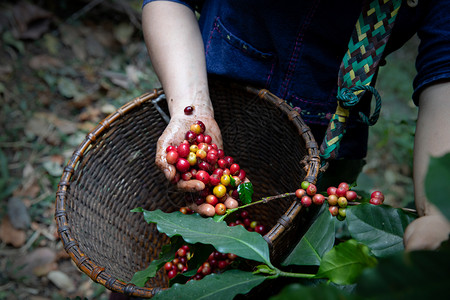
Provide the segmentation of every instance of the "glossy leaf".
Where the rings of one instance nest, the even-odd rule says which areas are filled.
[[[372,269],[367,269],[358,280],[356,291],[359,295],[372,299],[444,299],[448,293],[448,285],[450,281],[450,242],[448,241],[441,246],[440,251],[423,251],[401,252],[385,258],[380,258],[378,266]]]
[[[289,255],[281,264],[285,266],[290,265],[320,265],[323,255],[333,247],[335,239],[335,218],[331,216],[327,209],[322,209],[321,213],[313,224]]]
[[[402,210],[388,206],[382,205],[361,204],[347,208],[347,218],[348,229],[353,239],[368,246],[376,257],[383,257],[404,250],[403,241],[404,231],[408,224],[414,220],[414,216]]]
[[[233,299],[237,294],[245,294],[251,291],[255,287],[261,284],[266,278],[260,275],[255,275],[250,272],[246,272],[238,270],[231,270],[220,274],[213,274],[207,276],[201,280],[192,280],[184,284],[175,284],[169,289],[163,291],[155,295],[153,299],[157,300],[168,299],[182,299],[187,300],[191,299],[196,300],[206,299],[223,300]]]
[[[277,295],[270,298],[270,300],[290,300],[294,299],[311,300],[315,300],[324,299],[328,300],[357,299],[362,299],[357,296],[349,293],[338,288],[332,285],[322,284],[315,286],[304,286],[300,284],[296,283],[295,284],[291,284],[283,288],[281,292]]]
[[[243,258],[265,263],[271,267],[268,244],[259,233],[252,232],[248,232],[244,227],[240,226],[229,227],[225,222],[216,222],[211,218],[204,218],[197,214],[189,215],[185,215],[180,212],[165,213],[160,210],[148,211],[141,208],[137,208],[132,212],[143,212],[145,220],[149,223],[156,223],[159,231],[166,234],[170,237],[177,235],[181,235],[186,242],[193,244],[197,243],[210,244],[221,253],[233,253]]]
[[[450,195],[450,152],[440,157],[430,157],[429,166],[425,181],[425,190],[427,197],[429,201],[436,205],[449,221],[450,219],[450,204],[448,200],[444,195]]]
[[[349,240],[336,246],[324,255],[316,277],[319,278],[328,278],[333,282],[339,284],[353,284],[365,268],[373,267],[377,264],[377,260],[370,255],[370,251],[368,247],[353,240]]]
[[[243,204],[248,204],[252,202],[253,191],[253,187],[251,182],[245,182],[247,183],[243,183],[238,186],[237,190],[239,194],[239,197]]]

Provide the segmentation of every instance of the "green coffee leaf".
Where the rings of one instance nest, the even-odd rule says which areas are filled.
[[[326,254],[323,258],[317,274],[316,275],[317,278],[327,278],[337,284],[353,284],[365,268],[373,267],[377,264],[377,260],[370,255],[370,251],[368,247],[353,240],[349,240],[336,246]]]
[[[265,277],[260,275],[254,275],[253,273],[236,270],[232,270],[219,274],[213,274],[206,276],[201,280],[192,280],[184,284],[175,284],[169,289],[163,291],[155,295],[153,299],[157,300],[168,299],[182,299],[187,300],[191,299],[196,300],[206,299],[223,300],[234,299],[236,295],[248,293],[255,287],[261,284],[265,279]]]
[[[316,286],[304,286],[300,284],[296,283],[295,284],[291,284],[283,288],[281,292],[277,295],[269,299],[272,300],[290,300],[295,299],[310,300],[315,299],[338,300],[344,299],[348,300],[355,299],[361,299],[355,295],[353,295],[334,286],[326,284],[320,284]]]
[[[234,176],[230,176],[230,184],[232,187],[236,187],[236,180],[232,177]]]
[[[248,204],[252,202],[253,191],[253,187],[251,182],[247,182],[240,184],[237,189],[238,193],[239,193],[239,197],[243,204]]]
[[[443,299],[448,292],[448,284],[450,281],[450,274],[449,270],[450,264],[450,242],[448,241],[442,245],[439,251],[422,251],[400,252],[394,255],[379,259],[379,263],[377,267],[372,269],[367,269],[358,280],[356,292],[367,299]]]
[[[450,204],[448,200],[444,195],[450,195],[450,185],[448,184],[450,181],[450,152],[440,157],[430,157],[429,168],[425,180],[425,189],[426,195],[429,201],[436,205],[445,216],[450,221]]]
[[[159,231],[166,234],[170,237],[177,235],[181,235],[186,242],[193,244],[197,243],[210,244],[218,251],[224,253],[233,253],[243,258],[265,263],[270,266],[273,266],[270,262],[269,249],[267,243],[260,234],[253,232],[248,232],[244,227],[240,226],[229,227],[225,222],[216,222],[211,218],[204,218],[197,214],[189,215],[185,215],[178,211],[171,213],[165,213],[160,210],[148,211],[141,208],[136,208],[131,212],[143,212],[145,221],[149,223],[156,223]]]
[[[368,246],[376,257],[382,257],[387,256],[404,249],[403,238],[405,228],[414,220],[414,216],[400,209],[384,205],[361,204],[347,208],[347,219],[348,229],[353,239]]]
[[[327,209],[322,209],[317,219],[288,256],[282,263],[283,266],[292,265],[319,265],[324,254],[333,247],[335,239],[335,218],[331,216]]]

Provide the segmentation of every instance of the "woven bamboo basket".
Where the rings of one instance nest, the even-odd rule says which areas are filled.
[[[155,90],[134,99],[103,120],[87,136],[74,152],[61,177],[57,190],[55,216],[58,232],[65,249],[79,269],[95,281],[113,291],[136,297],[149,298],[162,289],[168,288],[168,279],[162,270],[143,288],[129,283],[134,273],[147,267],[152,260],[158,257],[162,246],[168,243],[168,238],[157,231],[155,225],[145,223],[141,215],[129,212],[133,208],[142,207],[148,210],[160,209],[166,212],[172,212],[185,205],[185,196],[168,182],[154,163],[156,142],[168,123],[168,112],[163,90]],[[254,199],[295,191],[303,180],[316,181],[320,165],[318,148],[313,136],[299,114],[283,101],[267,91],[222,80],[210,80],[210,94],[214,107],[216,120],[221,128],[225,154],[233,156],[246,172],[254,187]],[[287,198],[249,207],[250,214],[271,229],[264,237],[270,247],[271,258],[275,263],[281,260],[297,242],[311,217],[295,198]]]

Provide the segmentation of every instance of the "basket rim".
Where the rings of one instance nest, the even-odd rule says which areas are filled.
[[[57,231],[64,248],[79,269],[94,281],[103,285],[110,290],[134,297],[150,298],[165,288],[155,287],[141,287],[123,281],[108,274],[103,267],[96,265],[80,248],[78,242],[72,235],[65,207],[66,200],[71,178],[79,162],[92,143],[117,120],[121,118],[134,109],[149,101],[154,100],[165,93],[161,88],[141,95],[128,102],[104,119],[92,130],[86,136],[76,149],[64,169],[57,187],[54,219],[57,226]],[[265,89],[260,89],[250,86],[231,82],[232,87],[244,90],[262,99],[270,102],[287,115],[305,141],[308,155],[303,163],[307,174],[304,179],[312,183],[316,182],[320,167],[319,149],[309,128],[303,120],[298,112],[281,99]],[[274,240],[285,232],[289,225],[302,209],[300,201],[294,201],[277,223],[264,237],[271,248]]]

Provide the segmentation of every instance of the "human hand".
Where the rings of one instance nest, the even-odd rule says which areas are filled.
[[[193,123],[194,121],[199,120],[205,124],[206,130],[205,132],[212,137],[213,143],[217,144],[219,149],[223,148],[223,144],[220,130],[214,118],[211,114],[202,114],[204,115],[197,114],[194,116],[190,116],[179,114],[171,117],[171,119],[168,125],[158,140],[155,162],[159,169],[162,170],[165,176],[169,181],[173,181],[176,174],[176,167],[167,163],[166,156],[166,150],[169,145],[178,146],[185,138],[185,134]],[[181,190],[188,192],[194,192],[203,190],[205,188],[205,184],[198,180],[188,180],[190,181],[179,180],[177,183],[177,187]]]
[[[188,208],[197,213],[198,213],[203,216],[208,217],[212,217],[216,214],[215,207],[209,203],[205,203],[198,205],[193,202],[188,204]],[[224,198],[220,200],[225,206],[227,210],[229,209],[233,209],[238,208],[239,204],[238,200],[234,198],[229,194],[227,193],[224,197]],[[250,182],[246,176],[243,182],[242,180],[242,183],[246,183]]]
[[[434,214],[432,215],[426,215],[415,220],[409,224],[404,233],[404,243],[406,251],[423,250],[435,250],[440,246],[442,242],[449,239],[450,229],[450,223],[442,214]]]

